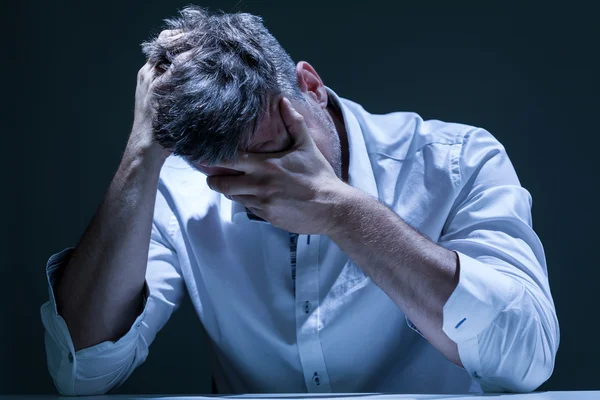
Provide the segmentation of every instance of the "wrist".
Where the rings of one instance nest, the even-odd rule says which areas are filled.
[[[159,171],[170,154],[169,152],[157,143],[151,143],[147,144],[138,142],[136,143],[132,143],[128,145],[122,158],[121,165],[127,167],[131,167],[136,169],[140,168],[149,171]]]
[[[327,228],[324,234],[332,238],[346,231],[349,223],[355,213],[355,206],[360,203],[360,197],[363,193],[359,190],[345,183],[341,182],[341,185],[337,186],[332,192],[331,196],[332,200],[330,209],[326,216],[327,223],[326,224]]]
[[[159,144],[153,137],[153,131],[150,126],[143,124],[134,124],[133,128],[126,147],[126,153],[136,158],[151,159],[155,160],[158,162],[164,162],[171,152]]]

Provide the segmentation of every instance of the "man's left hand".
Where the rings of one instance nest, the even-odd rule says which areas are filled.
[[[317,147],[304,120],[303,116],[294,109],[288,99],[283,97],[280,101],[280,111],[282,119],[294,143],[290,149],[276,153],[258,153],[240,152],[238,159],[232,162],[223,162],[215,166],[246,172],[244,175],[234,176],[224,175],[207,177],[207,183],[212,190],[222,193],[232,200],[241,203],[255,214],[281,229],[301,234],[326,234],[331,230],[333,223],[332,218],[336,205],[342,200],[344,191],[350,187],[339,179],[330,164]]]

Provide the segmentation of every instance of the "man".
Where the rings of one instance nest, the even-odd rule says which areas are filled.
[[[213,373],[218,393],[281,392],[350,392],[451,393],[534,390],[551,375],[559,340],[559,328],[549,287],[543,246],[532,228],[530,193],[522,187],[503,146],[485,129],[438,121],[424,121],[415,113],[370,114],[359,105],[336,94],[307,62],[294,63],[255,15],[211,13],[201,8],[187,7],[156,40],[143,44],[148,61],[138,74],[134,123],[123,158],[102,203],[78,244],[50,257],[47,267],[51,300],[42,306],[49,371],[62,394],[102,394],[122,383],[147,357],[150,344],[178,306],[186,288],[217,355]]]

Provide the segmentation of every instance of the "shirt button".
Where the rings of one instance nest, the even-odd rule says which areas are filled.
[[[71,352],[70,352],[68,356],[68,360],[71,364],[73,361],[73,356]]]
[[[315,372],[312,378],[313,383],[318,386],[319,384],[320,386],[320,378],[317,372]]]
[[[308,314],[310,311],[310,303],[309,301],[305,301],[304,306],[305,313]]]

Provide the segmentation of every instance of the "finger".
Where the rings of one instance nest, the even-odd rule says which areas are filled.
[[[192,50],[189,50],[178,54],[173,58],[171,62],[165,59],[159,62],[155,65],[155,71],[160,75],[164,74],[172,69],[172,65],[179,65],[183,64],[192,57]]]
[[[159,35],[157,40],[160,41],[164,42],[176,39],[184,34],[182,29],[176,29],[172,30],[165,30],[161,31]]]
[[[163,80],[168,79],[171,74],[171,68],[164,68],[156,63],[153,68],[152,76],[153,80],[151,84],[152,87],[157,85],[158,83],[159,82]]]
[[[172,74],[172,64],[181,64],[183,63],[192,56],[192,51],[190,50],[184,52],[177,55],[173,60],[172,64],[165,64],[164,63],[161,65],[160,64],[150,64],[153,65],[153,84],[156,84],[156,81],[162,81],[168,79],[171,75]]]
[[[138,72],[138,76],[142,77],[146,77],[147,75],[152,69],[154,65],[150,60],[147,60],[145,64],[142,66]]]
[[[294,109],[290,101],[286,97],[282,97],[280,101],[280,113],[287,130],[294,141],[296,143],[301,146],[312,142],[312,138],[302,115]]]
[[[212,190],[229,196],[244,195],[257,195],[262,191],[256,183],[254,179],[247,175],[232,176],[228,175],[216,175],[214,176],[207,177],[207,184]]]
[[[144,83],[151,82],[154,76],[154,64],[150,61],[148,60],[140,69],[138,72],[138,84],[142,84]]]
[[[246,207],[255,209],[262,210],[262,206],[260,202],[256,196],[248,195],[232,195],[227,197],[229,198],[229,199],[236,202],[240,203]]]
[[[232,169],[245,172],[249,174],[255,172],[260,169],[260,165],[265,159],[270,157],[263,153],[256,153],[244,152],[238,151],[238,157],[234,160],[229,161],[223,160],[213,166],[220,167]]]
[[[266,215],[265,214],[264,209],[255,207],[245,207],[256,216],[260,218],[265,221],[267,221]]]

